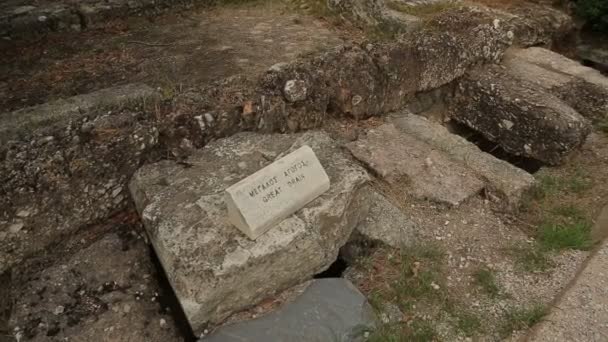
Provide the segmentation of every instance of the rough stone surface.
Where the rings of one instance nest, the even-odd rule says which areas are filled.
[[[132,341],[136,342],[153,341],[180,341],[172,319],[167,313],[160,313],[162,309],[158,301],[159,292],[154,275],[155,271],[149,257],[149,249],[142,239],[136,239],[128,234],[120,237],[114,233],[110,233],[87,247],[70,256],[51,265],[38,273],[29,271],[14,275],[14,281],[22,286],[12,288],[13,308],[9,323],[11,333],[16,341]],[[162,328],[159,323],[161,319],[168,323]]]
[[[606,89],[608,88],[608,78],[604,76],[597,70],[584,66],[577,62],[552,51],[538,47],[533,47],[517,51],[516,56],[517,56],[533,64],[552,70],[578,77],[589,83],[594,84],[599,87]]]
[[[327,278],[314,280],[304,292],[292,302],[265,316],[252,320],[222,327],[208,337],[201,340],[207,342],[252,342],[285,341],[303,342],[344,341],[361,342],[366,340],[365,333],[373,329],[376,323],[373,310],[363,295],[348,280],[341,278]]]
[[[326,135],[317,131],[299,135],[260,135],[243,133],[210,143],[187,160],[187,167],[171,161],[165,161],[143,167],[136,174],[130,184],[132,194],[154,247],[195,333],[201,333],[208,323],[218,323],[232,313],[252,305],[269,296],[307,279],[328,267],[336,258],[340,247],[345,244],[355,226],[366,216],[369,209],[368,199],[358,190],[368,179],[367,173],[345,153]],[[312,148],[329,176],[331,186],[328,191],[254,241],[249,239],[227,222],[222,193],[224,189],[290,151],[305,144]]]
[[[392,114],[390,121],[399,129],[431,145],[435,148],[446,153],[450,157],[466,166],[487,182],[489,190],[496,196],[506,202],[508,206],[516,207],[524,192],[534,184],[534,177],[525,171],[482,151],[476,146],[464,138],[449,132],[447,128],[437,123],[432,122],[422,117],[405,112]]]
[[[582,115],[592,120],[601,120],[608,115],[608,83],[602,85],[600,76],[591,78],[595,82],[590,82],[581,77],[563,72],[559,70],[550,68],[545,59],[536,64],[532,63],[530,58],[525,58],[526,52],[522,52],[518,50],[514,50],[508,52],[503,63],[506,67],[509,74],[519,78],[538,85],[558,97],[571,106]],[[565,57],[559,56],[558,60],[565,61]],[[570,60],[570,64],[577,65],[577,62]],[[547,52],[547,54],[553,56],[554,52]]]
[[[456,206],[469,197],[479,193],[484,186],[483,181],[476,177],[471,170],[453,161],[440,151],[408,134],[398,131],[393,124],[386,124],[376,128],[368,130],[366,136],[346,145],[353,155],[364,163],[381,178],[393,186],[402,186],[406,188],[406,192],[417,198],[429,200]]]
[[[497,143],[507,152],[532,158],[554,165],[560,163],[563,157],[583,143],[591,128],[589,122],[572,108],[556,97],[535,85],[509,75],[502,67],[495,65],[473,70],[460,80],[456,94],[450,105],[450,115],[458,121],[481,133],[489,140]]]
[[[2,140],[0,147],[0,232],[7,234],[0,241],[0,273],[24,258],[57,242],[60,238],[102,218],[106,218],[125,206],[127,195],[125,190],[128,178],[151,151],[157,149],[159,132],[148,115],[141,113],[142,102],[151,91],[148,87],[137,85],[119,87],[12,113],[2,114]]]
[[[415,243],[417,225],[394,205],[383,195],[371,187],[366,187],[366,191],[369,191],[369,197],[372,204],[368,215],[356,228],[357,238],[361,238],[373,242],[379,242],[395,248],[399,248],[411,246]]]
[[[608,262],[608,239],[589,257],[587,263],[574,281],[552,307],[550,314],[535,328],[528,340],[536,342],[581,341],[597,342],[606,341],[608,334],[608,291],[608,273],[606,269]],[[608,207],[605,207],[596,224],[602,226],[596,229],[604,231],[608,228]]]

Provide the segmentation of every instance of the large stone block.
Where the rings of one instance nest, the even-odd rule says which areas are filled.
[[[572,107],[582,115],[592,120],[600,121],[608,116],[608,79],[602,84],[603,75],[595,75],[597,71],[581,66],[576,62],[550,51],[538,48],[530,48],[534,51],[549,51],[542,54],[542,59],[530,58],[535,55],[525,51],[517,50],[509,51],[503,63],[508,73],[516,77],[539,86],[556,96]],[[555,63],[549,64],[545,55],[550,59],[553,55],[554,60],[560,61],[560,65],[567,65],[565,71],[575,71],[584,77],[554,69],[550,66],[560,66]]]
[[[445,153],[452,159],[465,165],[473,171],[488,184],[487,189],[495,196],[506,202],[507,206],[512,208],[516,206],[524,192],[534,184],[534,177],[525,171],[514,166],[505,161],[496,158],[490,154],[482,151],[476,146],[464,138],[452,133],[445,127],[437,123],[432,122],[423,117],[407,113],[396,113],[391,117],[391,121],[398,129],[411,135],[431,145],[435,148]]]
[[[457,91],[450,105],[450,116],[459,122],[463,123],[484,135],[489,140],[497,143],[507,152],[532,158],[554,165],[560,163],[563,157],[583,143],[591,128],[590,123],[572,108],[558,98],[540,87],[508,74],[502,66],[490,65],[486,67],[474,69],[460,80]]]
[[[453,161],[442,152],[408,134],[398,131],[393,124],[386,124],[368,131],[366,136],[346,145],[355,157],[363,162],[381,178],[394,186],[402,186],[404,191],[416,198],[429,200],[455,206],[470,197],[480,192],[484,186],[483,181],[476,177],[472,171]]]
[[[208,323],[217,323],[234,312],[252,305],[269,296],[307,279],[328,267],[336,259],[340,247],[344,245],[355,227],[366,215],[369,209],[368,200],[359,188],[369,179],[366,171],[341,150],[335,142],[323,133],[311,132],[300,135],[260,135],[244,133],[210,143],[189,158],[184,165],[169,161],[164,161],[144,167],[137,172],[130,184],[132,194],[154,247],[176,294],[195,333],[200,333]],[[227,221],[227,211],[223,198],[223,190],[285,154],[304,145],[308,145],[314,150],[330,179],[331,189],[253,241]]]

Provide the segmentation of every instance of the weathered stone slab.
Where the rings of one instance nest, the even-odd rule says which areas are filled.
[[[545,68],[581,78],[587,82],[594,84],[601,87],[608,88],[608,79],[597,70],[584,66],[577,62],[555,52],[539,47],[532,47],[526,49],[518,50],[516,53],[517,56],[531,63]]]
[[[255,239],[274,225],[301,208],[312,200],[328,190],[330,186],[329,179],[313,150],[307,145],[302,147],[233,185],[225,190],[225,199],[228,210],[228,215],[231,222],[251,239]]]
[[[387,124],[369,130],[364,138],[346,145],[355,157],[363,162],[381,178],[393,185],[402,185],[406,187],[406,191],[415,197],[434,201],[456,206],[469,197],[475,195],[484,187],[484,183],[474,175],[472,171],[453,161],[444,154],[426,143],[398,130],[391,124]]]
[[[583,143],[591,129],[590,122],[561,100],[538,86],[515,77],[508,74],[502,66],[489,65],[483,68],[475,68],[460,80],[456,93],[450,104],[449,114],[456,120],[483,134],[489,140],[497,143],[507,152],[536,159],[551,165],[559,164],[563,157]]]
[[[518,50],[514,50],[507,53],[503,62],[506,67],[509,74],[526,81],[537,85],[548,91],[559,98],[572,107],[582,115],[592,120],[600,120],[608,115],[608,86],[602,86],[579,77],[533,63],[517,54],[522,53]],[[560,61],[564,58],[560,56]],[[578,64],[574,61],[570,62]]]
[[[417,225],[398,208],[394,205],[383,195],[371,187],[366,187],[372,204],[368,216],[357,226],[356,231],[364,238],[368,240],[381,242],[389,246],[396,248],[408,247],[413,245],[415,240],[415,232]]]
[[[507,202],[508,206],[515,206],[519,201],[523,193],[534,184],[534,177],[525,171],[482,151],[476,146],[464,138],[449,132],[447,128],[437,123],[432,122],[420,116],[407,113],[396,113],[389,119],[399,130],[407,133],[431,145],[435,148],[444,152],[453,159],[465,165],[487,182],[489,191],[493,191],[494,195]]]
[[[337,257],[340,247],[346,243],[354,228],[368,213],[369,202],[360,188],[368,179],[367,172],[324,133],[310,132],[296,135],[262,135],[243,133],[212,142],[191,156],[187,161],[188,168],[170,160],[142,167],[131,180],[130,189],[151,241],[175,292],[195,333],[200,334],[208,323],[217,323],[236,311],[255,304],[266,297],[310,278],[315,274],[327,268]],[[226,220],[227,209],[223,200],[223,192],[229,186],[272,162],[285,153],[293,151],[305,145],[311,146],[332,182],[330,189],[253,242]]]
[[[321,341],[342,341],[361,342],[366,340],[365,333],[373,329],[376,323],[373,310],[363,295],[348,280],[341,278],[327,278],[314,280],[301,296],[274,312],[260,318],[223,327],[200,342],[257,342],[280,341],[300,342]]]

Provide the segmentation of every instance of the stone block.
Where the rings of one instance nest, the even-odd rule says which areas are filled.
[[[416,198],[429,200],[455,206],[470,197],[480,192],[484,186],[483,181],[476,177],[471,170],[453,161],[442,152],[435,149],[430,145],[396,129],[393,124],[387,124],[369,130],[366,136],[346,145],[353,155],[364,163],[376,173],[382,179],[395,186],[402,186],[404,191]]]
[[[211,324],[219,323],[233,313],[251,306],[270,296],[311,278],[326,269],[336,260],[339,250],[347,241],[353,230],[369,211],[369,201],[360,188],[369,180],[368,173],[323,132],[309,132],[295,135],[278,134],[266,135],[242,133],[212,142],[196,152],[182,164],[167,160],[144,166],[135,174],[130,184],[130,189],[152,244],[193,330],[198,335]],[[305,145],[311,146],[331,181],[330,189],[253,241],[231,225],[227,219],[227,210],[223,197],[226,188],[286,154]]]
[[[312,149],[307,145],[302,147],[269,165],[226,189],[225,194],[225,200],[228,210],[229,221],[249,237],[255,239],[273,226],[299,209],[329,189],[330,185],[328,177]]]

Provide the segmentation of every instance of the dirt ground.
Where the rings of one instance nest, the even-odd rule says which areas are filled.
[[[202,8],[154,17],[138,17],[108,23],[105,27],[84,32],[64,32],[52,34],[34,43],[0,41],[0,107],[7,111],[125,83],[144,82],[169,94],[180,87],[204,84],[238,74],[246,76],[256,74],[277,63],[291,61],[301,55],[327,50],[357,35],[351,31],[338,29],[299,10],[289,10],[291,5],[277,0],[214,8]]]

